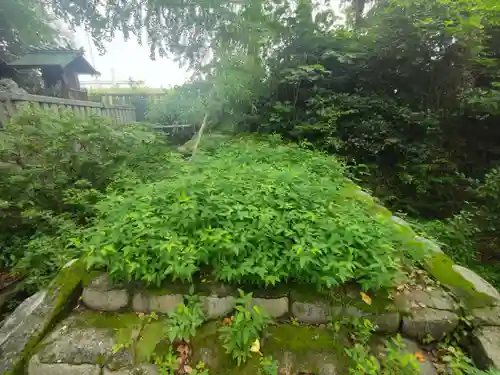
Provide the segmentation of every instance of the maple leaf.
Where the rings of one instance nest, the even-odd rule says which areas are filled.
[[[370,296],[369,296],[365,293],[364,292],[360,292],[361,297],[364,302],[369,305],[373,304],[372,303],[372,300]]]

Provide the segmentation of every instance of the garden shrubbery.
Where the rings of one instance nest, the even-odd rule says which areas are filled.
[[[225,137],[207,137],[202,144],[202,149],[194,160],[184,160],[170,149],[156,134],[138,124],[129,126],[115,125],[100,118],[83,119],[68,113],[62,115],[26,110],[1,131],[2,185],[0,189],[3,267],[12,267],[23,275],[30,274],[26,285],[37,287],[49,280],[57,269],[69,259],[86,254],[90,266],[107,269],[115,279],[144,281],[149,284],[158,285],[170,278],[188,281],[198,274],[231,283],[249,283],[264,285],[293,281],[321,286],[333,286],[353,281],[360,283],[365,290],[389,287],[400,274],[404,255],[403,239],[389,218],[376,216],[362,200],[352,198],[354,186],[345,176],[344,166],[335,158],[294,145],[285,145],[279,137],[229,139]]]
[[[388,287],[400,273],[403,247],[400,236],[389,218],[383,219],[368,210],[366,203],[351,198],[353,186],[344,176],[344,168],[335,158],[294,146],[286,146],[273,139],[270,143],[242,138],[226,143],[208,153],[200,154],[193,162],[182,165],[176,176],[153,183],[140,185],[124,194],[111,192],[107,198],[96,205],[98,219],[83,232],[82,246],[89,252],[88,261],[92,267],[105,267],[116,280],[140,280],[157,285],[167,278],[190,280],[194,274],[202,272],[216,279],[234,283],[272,284],[291,280],[325,286],[339,285],[349,281],[359,282],[365,289]]]
[[[35,110],[26,108],[4,126],[0,132],[0,242],[1,249],[0,267],[11,267],[16,263],[21,273],[48,275],[80,250],[64,241],[77,235],[79,228],[85,225],[94,213],[93,206],[110,187],[119,188],[143,181],[150,181],[168,173],[170,153],[165,143],[153,132],[139,124],[127,125],[113,124],[110,120],[100,117],[83,118],[70,112],[59,114],[55,112]]]

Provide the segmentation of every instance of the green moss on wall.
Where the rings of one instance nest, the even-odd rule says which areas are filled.
[[[460,299],[466,309],[469,310],[477,307],[481,307],[489,305],[493,302],[492,298],[486,294],[476,291],[473,285],[460,274],[453,269],[454,262],[448,256],[443,253],[433,253],[426,265],[426,270],[438,281],[453,291]]]

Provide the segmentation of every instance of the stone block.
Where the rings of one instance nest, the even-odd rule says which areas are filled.
[[[472,331],[470,342],[467,345],[469,351],[477,366],[482,369],[487,369],[491,367],[498,369],[500,369],[500,327],[480,327]]]
[[[414,289],[405,293],[399,293],[395,295],[394,302],[399,311],[410,312],[415,309],[422,308],[430,308],[440,310],[446,310],[456,312],[460,310],[458,305],[450,295],[440,288],[436,288],[431,290],[416,290]]]
[[[443,252],[439,245],[435,242],[426,238],[420,236],[416,236],[415,239],[415,241],[420,243],[424,245],[426,249],[430,250],[431,252],[438,253],[443,253]]]
[[[154,295],[148,294],[145,292],[141,292],[135,294],[132,300],[132,309],[137,312],[143,312],[148,313],[152,312],[163,313],[167,313],[175,310],[178,305],[184,303],[184,299],[183,295],[177,294]]]
[[[137,366],[120,369],[113,371],[106,368],[103,369],[102,375],[156,375],[160,374],[156,365],[150,364],[143,364]]]
[[[85,268],[82,262],[78,261],[64,267],[49,286],[48,290],[41,290],[27,299],[6,319],[0,329],[0,374],[8,374],[18,372],[33,346],[37,344],[59,313],[71,303],[76,302],[80,284],[84,275]]]
[[[394,333],[398,332],[401,322],[401,316],[399,312],[383,312],[385,313],[367,315],[367,317],[371,322],[377,326],[377,332],[387,334]]]
[[[292,315],[299,321],[305,323],[318,324],[327,323],[329,319],[330,312],[330,308],[327,304],[320,301],[314,302],[302,302],[296,301],[292,303],[291,310]]]
[[[72,365],[97,364],[101,366],[105,364],[113,368],[119,368],[133,365],[133,358],[131,352],[123,349],[116,352],[112,349],[115,343],[115,331],[111,328],[79,327],[74,325],[72,320],[65,320],[41,342],[40,349],[31,361],[39,362],[45,364],[55,364],[64,363]]]
[[[289,299],[286,297],[279,298],[253,298],[252,303],[258,306],[267,313],[270,317],[275,318],[281,317],[288,314],[289,308]]]
[[[475,290],[480,293],[483,293],[492,298],[492,302],[500,305],[500,293],[489,283],[470,269],[457,265],[453,265],[453,270],[458,273],[466,280],[470,282]]]
[[[415,310],[408,316],[403,317],[402,324],[402,332],[407,336],[421,341],[429,335],[436,340],[442,339],[445,335],[450,333],[458,326],[459,320],[459,316],[453,312],[449,311],[425,308]]]
[[[227,315],[234,309],[235,305],[235,298],[231,296],[224,297],[208,296],[201,296],[200,299],[203,306],[204,311],[206,319],[211,320],[218,319]]]
[[[489,306],[487,307],[472,309],[471,314],[471,322],[474,327],[487,326],[500,326],[500,306]]]
[[[129,296],[127,291],[123,289],[109,290],[100,290],[87,287],[83,289],[82,299],[86,306],[92,309],[100,311],[117,311],[127,306],[129,301]]]
[[[88,364],[74,365],[63,363],[56,363],[52,364],[44,363],[40,363],[35,355],[35,357],[33,357],[28,366],[27,375],[95,375],[100,375],[101,371],[100,365],[96,364]]]
[[[97,290],[106,291],[116,289],[123,289],[123,284],[117,284],[112,282],[108,274],[109,273],[102,273],[91,280],[86,286],[89,288]]]

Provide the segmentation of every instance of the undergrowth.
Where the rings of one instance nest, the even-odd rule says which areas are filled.
[[[270,322],[270,317],[258,306],[252,304],[252,294],[245,294],[239,289],[240,296],[236,301],[235,314],[231,317],[227,323],[222,325],[219,329],[222,345],[228,354],[237,362],[238,366],[246,362],[253,352],[260,352],[260,336],[263,330]]]
[[[267,285],[292,280],[328,287],[355,280],[365,289],[377,289],[390,286],[400,275],[405,240],[391,221],[370,211],[365,202],[351,198],[354,187],[344,176],[343,165],[334,158],[295,146],[286,146],[274,140],[269,143],[244,138],[223,144],[209,154],[199,155],[194,162],[181,165],[176,176],[153,183],[140,185],[125,192],[110,192],[106,199],[96,204],[97,218],[83,233],[82,245],[88,253],[88,266],[106,268],[114,279],[139,280],[158,285],[168,277],[189,281],[195,273],[208,272],[213,278],[227,282]]]

